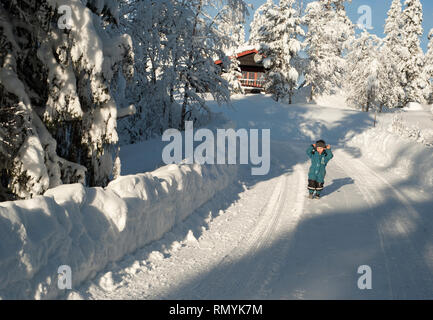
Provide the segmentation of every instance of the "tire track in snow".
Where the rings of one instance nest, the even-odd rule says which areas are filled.
[[[305,198],[305,172],[304,165],[299,164],[294,167],[294,172],[290,178],[289,181],[293,180],[291,185],[296,186],[296,192],[291,192],[289,197],[284,199],[279,210],[283,213],[283,222],[279,227],[279,240],[274,242],[281,244],[269,255],[273,258],[272,268],[268,268],[268,274],[266,275],[262,285],[258,291],[256,299],[262,299],[268,296],[272,293],[272,282],[280,272],[288,256],[292,238],[293,238],[294,232],[304,212]],[[293,207],[289,204],[294,204]]]
[[[262,208],[258,222],[252,231],[239,246],[231,250],[221,261],[217,266],[218,272],[214,273],[209,277],[205,277],[199,284],[189,291],[199,298],[216,299],[243,299],[247,297],[257,299],[262,299],[272,291],[270,284],[280,272],[288,253],[292,236],[303,212],[305,197],[305,164],[299,164],[294,166],[293,172],[284,174],[278,178],[275,188],[266,204]],[[273,184],[271,179],[267,184]]]
[[[210,278],[204,278],[197,287],[193,288],[192,292],[198,297],[213,298],[226,298],[234,293],[238,294],[240,289],[247,280],[248,275],[245,271],[245,265],[249,265],[248,255],[256,253],[259,248],[263,248],[263,243],[269,242],[269,240],[275,230],[280,213],[274,208],[278,208],[281,201],[284,197],[287,179],[285,175],[277,178],[274,190],[265,205],[262,209],[258,223],[252,231],[250,236],[240,243],[240,246],[233,248],[220,262],[216,268],[218,272],[212,274]],[[230,275],[229,280],[226,275]],[[222,281],[225,279],[229,281]],[[211,295],[218,295],[216,297]]]
[[[273,220],[266,228],[263,238],[253,244],[255,246],[249,249],[252,254],[260,253],[260,260],[254,259],[255,268],[250,271],[242,282],[241,280],[242,290],[237,291],[237,297],[239,298],[249,296],[254,292],[258,292],[259,296],[261,291],[260,289],[265,286],[268,280],[276,270],[276,257],[275,253],[280,251],[273,247],[279,241],[278,232],[281,227],[281,222],[285,213],[283,209],[287,201],[288,185],[288,177],[286,173],[283,177],[284,181],[284,187],[282,196],[276,204],[276,206],[272,213],[273,215]],[[264,279],[261,287],[259,284],[262,278]],[[272,247],[273,251],[269,251]],[[259,291],[257,289],[259,285]]]
[[[421,248],[416,247],[411,238],[411,233],[416,231],[411,220],[420,222],[420,215],[405,196],[396,190],[389,182],[359,160],[348,156],[344,151],[338,151],[337,162],[338,166],[348,174],[355,177],[355,184],[360,191],[370,208],[369,212],[375,221],[386,265],[390,293],[390,298],[414,298],[413,294],[420,298],[431,297],[433,292],[432,273],[420,252]],[[391,194],[393,199],[402,205],[385,212],[374,211],[374,207],[385,204]],[[339,158],[343,158],[344,164]]]
[[[387,279],[389,290],[390,299],[395,295],[393,294],[392,283],[390,275],[391,274],[390,269],[390,260],[386,251],[384,243],[384,239],[385,235],[384,235],[383,231],[377,223],[376,218],[372,212],[375,204],[374,200],[371,196],[371,192],[367,189],[356,182],[363,179],[356,175],[350,174],[347,169],[346,170],[348,161],[345,161],[344,164],[338,159],[340,154],[337,150],[336,155],[337,155],[334,159],[337,165],[348,177],[353,176],[355,181],[354,183],[356,187],[359,191],[365,200],[370,209],[368,212],[375,222],[378,235],[380,243],[381,250],[384,257],[386,271],[387,273]],[[365,182],[361,184],[365,186]]]

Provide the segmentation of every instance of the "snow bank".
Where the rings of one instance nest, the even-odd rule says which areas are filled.
[[[404,109],[404,110],[413,111],[423,111],[424,109],[422,105],[418,103],[414,102],[410,102]]]
[[[206,166],[181,164],[166,166],[150,173],[119,177],[105,188],[84,188],[81,184],[65,185],[49,190],[42,196],[29,200],[0,203],[0,297],[4,299],[48,299],[57,297],[65,291],[58,289],[57,269],[62,265],[70,265],[72,272],[72,288],[76,287],[83,281],[93,276],[109,263],[117,260],[143,246],[160,238],[176,224],[184,219],[235,179],[238,167],[227,165]]]
[[[386,171],[392,175],[413,185],[420,187],[422,192],[433,192],[433,149],[420,143],[415,143],[409,139],[403,137],[390,130],[380,127],[367,130],[362,133],[355,136],[346,143],[346,147],[359,148],[362,157],[366,158],[366,163],[370,163],[376,166],[382,167]]]
[[[346,94],[342,91],[340,91],[335,94],[324,94],[320,96],[315,97],[314,100],[315,103],[320,106],[337,108],[346,109],[353,109],[348,106],[347,102],[347,98]]]

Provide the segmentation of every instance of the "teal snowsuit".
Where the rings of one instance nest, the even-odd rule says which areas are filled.
[[[311,161],[311,165],[309,170],[308,179],[316,181],[320,183],[324,183],[324,179],[326,174],[326,167],[329,161],[333,158],[333,154],[331,149],[326,149],[320,154],[312,144],[307,150],[307,154]]]

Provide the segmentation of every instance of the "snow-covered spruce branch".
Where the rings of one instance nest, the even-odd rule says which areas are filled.
[[[43,193],[49,188],[64,183],[82,182],[92,186],[104,186],[120,171],[115,168],[117,147],[116,117],[117,107],[111,92],[112,79],[121,70],[130,79],[132,70],[129,66],[133,61],[131,41],[112,27],[118,20],[117,1],[44,0],[34,1],[30,7],[25,2],[16,2],[12,7],[8,1],[0,1],[0,72],[1,110],[13,110],[9,118],[2,119],[1,127],[6,127],[5,121],[19,124],[14,133],[14,150],[8,156],[7,167],[1,172],[2,188],[16,197],[27,198]],[[62,17],[58,10],[60,6],[66,6],[70,13],[70,29],[61,29],[59,22]],[[2,140],[13,139],[3,135]]]

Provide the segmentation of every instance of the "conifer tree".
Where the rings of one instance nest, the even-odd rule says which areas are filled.
[[[424,55],[420,45],[420,38],[423,33],[422,20],[423,22],[423,15],[422,6],[419,0],[406,0],[404,3],[405,7],[402,13],[402,37],[403,53],[402,70],[404,78],[405,104],[412,102],[422,103],[424,100],[423,94],[427,85],[422,75],[424,67]]]
[[[262,60],[267,71],[266,76],[265,90],[272,93],[275,100],[278,101],[283,98],[288,97],[290,103],[292,103],[292,97],[298,81],[299,73],[294,65],[292,60],[297,56],[302,45],[297,37],[305,35],[301,25],[301,19],[298,14],[299,13],[294,7],[295,0],[281,0],[278,6],[268,6],[263,12],[264,22],[258,33],[257,41],[260,43],[260,48],[259,53],[266,57]]]
[[[385,35],[385,44],[386,48],[383,49],[383,54],[393,67],[393,68],[388,71],[394,73],[389,77],[395,81],[388,83],[389,87],[394,87],[396,92],[398,92],[396,99],[391,99],[395,103],[394,107],[400,107],[404,106],[405,96],[404,88],[405,84],[404,82],[403,63],[406,55],[403,40],[403,31],[402,8],[401,0],[393,0],[386,19],[384,31]]]
[[[307,30],[303,46],[309,58],[309,63],[306,72],[306,84],[311,86],[311,98],[321,94],[329,94],[334,92],[336,88],[341,88],[346,62],[343,56],[346,44],[352,40],[354,33],[353,24],[347,16],[344,5],[345,0],[320,0],[309,3],[306,8],[306,12],[303,20]]]
[[[57,0],[21,1],[11,5],[7,0],[0,0],[0,81],[2,122],[2,154],[11,147],[8,159],[1,173],[2,189],[20,198],[27,198],[43,193],[48,189],[63,183],[81,182],[91,186],[104,186],[118,174],[116,118],[117,108],[110,89],[113,76],[121,71],[129,76],[131,71],[128,65],[132,64],[131,45],[129,37],[118,31],[108,32],[118,21],[117,1],[112,0],[64,1]],[[61,14],[62,10],[69,14]]]

